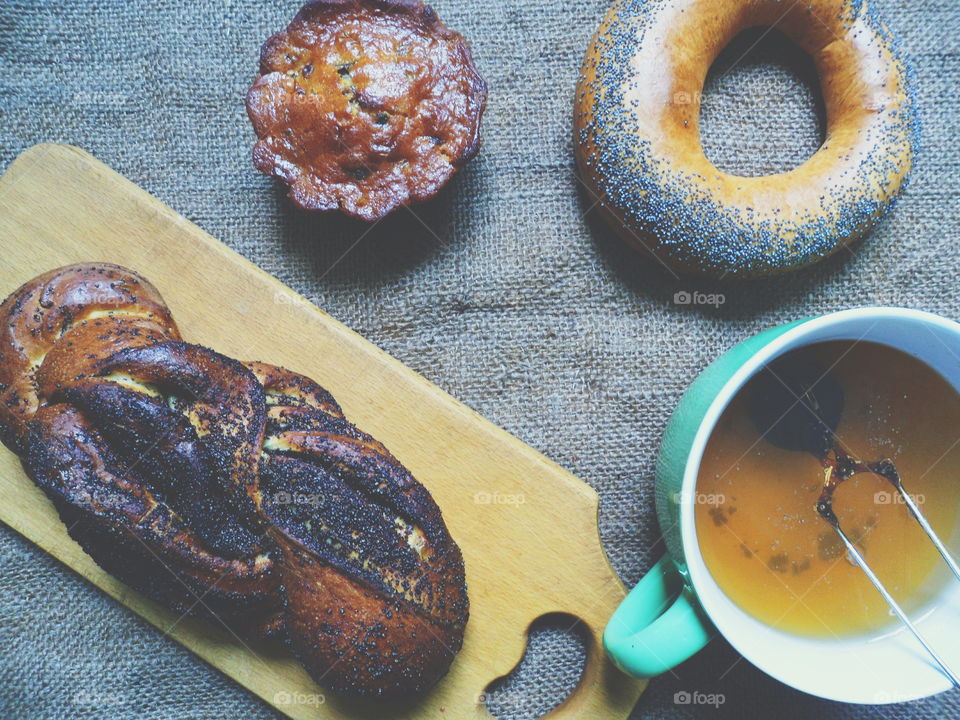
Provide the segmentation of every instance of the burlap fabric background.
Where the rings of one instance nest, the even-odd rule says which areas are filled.
[[[813,269],[775,281],[723,286],[726,302],[718,309],[675,305],[674,292],[708,288],[641,261],[584,215],[592,202],[580,195],[571,152],[571,109],[577,73],[586,44],[607,6],[607,0],[576,2],[435,0],[442,19],[468,36],[490,92],[481,154],[437,201],[369,227],[335,217],[311,217],[294,211],[271,181],[253,171],[249,158],[252,134],[242,103],[263,40],[292,17],[300,2],[160,0],[38,3],[6,0],[0,9],[0,159],[4,167],[28,145],[50,140],[74,143],[90,151],[434,382],[589,482],[600,491],[602,537],[623,580],[633,584],[661,554],[650,488],[655,452],[669,414],[688,383],[720,352],[759,329],[796,317],[874,303],[906,305],[960,317],[958,241],[960,6],[955,0],[876,0],[916,65],[926,150],[901,205],[864,246]],[[275,718],[277,714],[4,527],[0,532],[0,719],[18,720]],[[760,175],[795,165],[815,150],[822,130],[809,65],[774,35],[741,39],[715,66],[704,105],[708,156],[729,171]],[[763,676],[719,638],[697,657],[649,686],[635,717],[938,718],[960,717],[960,692],[904,705],[865,709],[818,701]],[[575,635],[562,625],[539,628],[518,674],[492,694],[490,705],[502,718],[534,717],[558,703],[575,680],[584,656]],[[723,707],[676,705],[674,692],[724,693]]]

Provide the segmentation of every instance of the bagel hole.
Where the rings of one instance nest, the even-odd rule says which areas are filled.
[[[497,679],[485,688],[482,699],[490,713],[500,720],[529,720],[542,717],[564,702],[580,684],[586,664],[589,632],[578,618],[562,613],[551,613],[534,620],[529,629],[527,648],[519,664],[507,675]]]
[[[812,156],[824,143],[826,128],[826,117],[818,75],[812,58],[776,28],[753,28],[741,32],[718,56],[711,67],[704,86],[700,111],[701,140],[706,157],[719,169],[732,175],[754,177],[786,172],[800,165]]]

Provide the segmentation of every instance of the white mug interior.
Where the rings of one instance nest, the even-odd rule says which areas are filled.
[[[960,392],[960,324],[929,313],[905,309],[872,307],[839,312],[810,320],[778,336],[747,361],[724,386],[709,408],[699,428],[687,460],[681,495],[684,499],[680,509],[681,534],[690,578],[702,605],[718,629],[746,659],[776,679],[805,692],[843,702],[875,704],[910,701],[950,689],[951,683],[905,626],[896,625],[880,636],[829,638],[804,637],[779,631],[754,618],[729,599],[712,577],[700,553],[694,519],[694,500],[699,467],[706,443],[724,409],[748,379],[773,359],[798,347],[829,340],[865,340],[889,345],[908,353],[934,368]],[[960,585],[948,571],[949,578],[929,609],[916,619],[915,626],[954,672],[960,672]],[[943,539],[949,546],[956,547],[957,535]]]

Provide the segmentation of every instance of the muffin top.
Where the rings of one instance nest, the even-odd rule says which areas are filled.
[[[256,168],[290,184],[289,198],[305,210],[338,210],[372,222],[399,206],[433,197],[460,166],[476,154],[479,146],[479,126],[486,99],[486,86],[473,65],[470,50],[462,36],[444,26],[434,11],[420,0],[316,0],[304,6],[286,29],[270,37],[261,50],[260,73],[247,94],[247,110],[259,139],[252,152]]]

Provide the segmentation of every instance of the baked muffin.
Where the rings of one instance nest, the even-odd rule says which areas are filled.
[[[271,36],[261,50],[260,73],[247,94],[246,108],[259,139],[252,151],[255,167],[287,183],[291,200],[303,209],[319,211],[341,210],[349,215],[373,222],[401,205],[433,198],[456,170],[475,155],[479,147],[479,126],[488,91],[474,66],[469,48],[461,35],[445,27],[431,7],[418,0],[314,0],[303,7],[286,30]]]

